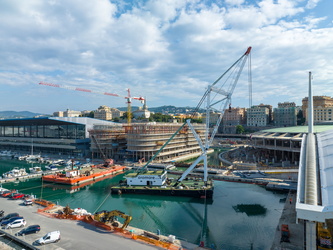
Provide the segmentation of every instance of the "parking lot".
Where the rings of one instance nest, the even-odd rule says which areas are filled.
[[[6,198],[0,198],[0,210],[4,210],[6,214],[16,212],[21,216],[23,216],[27,223],[26,226],[37,224],[41,227],[40,233],[32,234],[18,237],[26,242],[34,245],[35,241],[43,236],[47,233],[53,231],[60,231],[61,235],[61,240],[56,243],[51,243],[43,246],[35,245],[37,247],[41,249],[54,250],[68,249],[72,250],[93,249],[133,249],[137,250],[156,249],[161,249],[157,247],[149,245],[133,240],[121,237],[112,233],[95,227],[89,224],[80,221],[64,220],[57,219],[46,217],[37,213],[38,205],[26,206],[23,204],[23,200],[10,200]],[[16,229],[7,229],[6,231],[13,235],[23,229],[21,227]]]

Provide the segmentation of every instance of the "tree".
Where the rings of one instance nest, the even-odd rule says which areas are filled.
[[[243,126],[241,125],[237,125],[236,128],[236,134],[241,134],[245,133],[245,130]]]
[[[149,119],[149,121],[164,122],[169,122],[172,118],[172,116],[168,115],[164,115],[161,113],[154,113],[156,114],[152,114]]]
[[[126,112],[124,112],[123,116],[122,116],[119,118],[126,119],[127,121],[128,114],[127,110]],[[131,118],[132,119],[133,118],[133,114],[131,113],[130,112]]]
[[[114,122],[119,122],[120,120],[120,118],[118,117],[116,117],[114,118],[113,119]]]
[[[80,115],[80,117],[87,117],[94,118],[94,111],[91,111],[91,112],[84,114]]]
[[[303,111],[301,110],[299,110],[297,114],[297,125],[304,125],[305,121],[305,119],[303,115]]]

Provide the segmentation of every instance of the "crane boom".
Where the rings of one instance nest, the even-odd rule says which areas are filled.
[[[131,97],[130,93],[130,89],[127,89],[128,95],[129,96],[123,96],[113,93],[106,92],[96,91],[91,90],[78,87],[76,87],[65,85],[55,84],[53,83],[39,82],[39,85],[41,85],[53,87],[62,88],[71,90],[84,92],[89,93],[101,94],[104,95],[118,97],[126,99],[127,101],[128,106],[127,107],[127,120],[130,125],[131,121],[131,114],[130,116],[131,110],[131,99],[133,99],[138,100],[142,102],[146,99],[143,97]]]
[[[200,156],[190,166],[177,181],[175,185],[176,186],[182,181],[183,181],[190,172],[200,161],[204,161],[204,181],[207,182],[208,175],[207,170],[207,157],[208,151],[216,134],[218,128],[222,120],[223,115],[226,108],[228,104],[230,104],[232,95],[240,76],[247,58],[251,51],[251,47],[248,47],[245,53],[223,74],[211,85],[208,86],[207,90],[204,95],[200,102],[200,106],[206,100],[206,128],[205,139],[203,143],[200,138],[197,134],[190,122],[188,119],[188,124],[190,128],[201,148],[202,152]],[[210,115],[213,110],[213,107],[217,104],[221,104],[221,112],[213,128],[211,135],[209,136]],[[229,85],[225,82],[217,89],[216,85],[230,70],[236,66],[237,64],[239,68],[235,75],[234,81],[230,82]],[[215,97],[222,96],[216,101],[212,101],[212,94],[215,94]]]

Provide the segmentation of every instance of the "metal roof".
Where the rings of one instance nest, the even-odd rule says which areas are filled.
[[[320,170],[321,191],[322,197],[322,206],[333,206],[333,142],[333,130],[328,131],[324,132],[317,135],[318,147],[319,162]]]
[[[76,123],[69,122],[67,121],[57,120],[47,117],[42,117],[40,118],[32,118],[16,119],[12,119],[0,120],[0,126],[22,126],[41,125],[64,125],[69,123],[74,124]]]
[[[280,133],[307,133],[308,131],[308,126],[295,126],[291,127],[285,127],[268,129],[260,131],[261,132],[268,132],[275,133],[273,132]],[[333,125],[315,125],[314,128],[314,133],[318,133],[323,132],[329,130],[333,130]]]

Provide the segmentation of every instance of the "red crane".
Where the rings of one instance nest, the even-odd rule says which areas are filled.
[[[138,100],[142,102],[145,100],[143,97],[131,97],[130,91],[129,87],[127,90],[128,94],[128,96],[123,96],[113,93],[97,91],[95,91],[87,89],[65,85],[56,84],[43,82],[39,82],[40,85],[50,86],[52,87],[63,88],[71,90],[79,91],[83,92],[100,94],[105,95],[119,97],[126,99],[127,101],[128,106],[127,107],[127,120],[129,125],[131,122],[131,100],[133,99]]]

